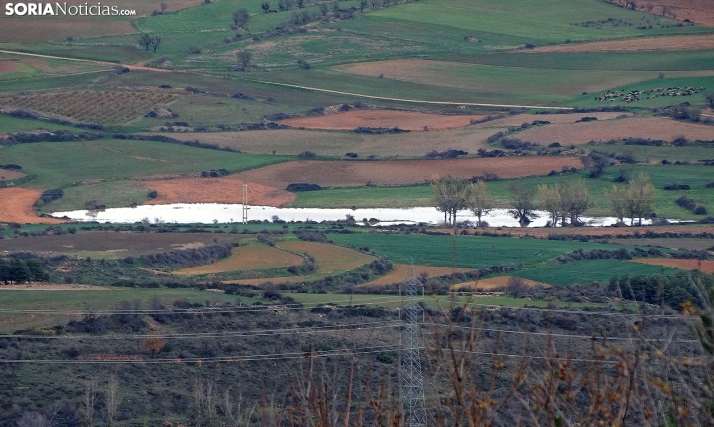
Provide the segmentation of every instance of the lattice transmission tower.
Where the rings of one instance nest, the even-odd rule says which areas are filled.
[[[401,370],[402,396],[405,414],[405,427],[425,427],[427,420],[425,407],[424,388],[421,361],[421,355],[419,341],[419,324],[423,315],[422,308],[418,303],[419,287],[423,291],[423,285],[415,279],[413,265],[410,270],[409,278],[406,282],[406,302],[404,306],[405,324],[403,335],[403,350]]]

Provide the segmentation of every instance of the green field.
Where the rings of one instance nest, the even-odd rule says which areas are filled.
[[[167,174],[193,173],[214,169],[225,168],[232,172],[249,169],[283,161],[285,157],[226,152],[180,145],[145,141],[111,140],[99,140],[86,142],[17,144],[0,151],[0,163],[13,163],[21,165],[26,173],[38,175],[30,185],[47,188],[53,188],[66,186],[72,183],[97,179],[125,179],[134,177]]]
[[[139,309],[149,309],[149,305],[152,300],[158,300],[162,305],[171,306],[173,302],[180,299],[193,303],[221,303],[225,302],[236,303],[242,298],[222,293],[199,291],[195,289],[149,289],[127,288],[113,288],[106,290],[54,290],[38,291],[16,290],[0,290],[0,310],[51,310],[76,312],[76,314],[65,314],[45,313],[33,314],[8,312],[0,313],[0,331],[7,333],[17,330],[38,327],[45,327],[64,324],[70,320],[81,318],[86,313],[112,309],[121,302],[128,301],[131,305],[138,304]],[[253,299],[242,299],[246,305],[252,303]]]
[[[358,233],[341,235],[333,234],[329,237],[338,244],[355,248],[368,247],[372,251],[385,256],[394,262],[404,264],[414,263],[420,265],[467,268],[476,268],[515,264],[533,266],[555,258],[559,255],[571,252],[581,248],[586,251],[594,249],[616,250],[621,246],[585,242],[563,241],[553,241],[529,238],[507,238],[497,237],[406,235],[371,233]]]
[[[588,260],[586,261],[576,261],[565,264],[555,265],[545,265],[535,268],[518,271],[517,276],[549,284],[568,285],[575,283],[586,285],[595,281],[606,285],[613,276],[631,275],[651,275],[674,274],[680,270],[619,260]]]
[[[39,129],[46,129],[51,131],[58,130],[71,130],[74,132],[78,131],[74,128],[56,124],[45,121],[22,119],[14,117],[4,114],[0,114],[0,131],[5,132],[20,132]]]

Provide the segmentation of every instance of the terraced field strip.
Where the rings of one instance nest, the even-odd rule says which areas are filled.
[[[147,233],[91,231],[73,234],[54,235],[6,239],[0,240],[0,251],[47,251],[79,256],[89,256],[100,258],[114,259],[187,249],[197,248],[214,244],[217,239],[228,242],[240,242],[246,235],[223,233],[219,234],[205,233]]]
[[[411,266],[406,264],[394,264],[392,271],[385,275],[371,282],[359,285],[358,287],[378,285],[390,285],[394,283],[401,283],[409,278]],[[449,275],[455,272],[465,272],[470,270],[463,268],[436,267],[421,265],[413,265],[415,277],[417,277],[424,273],[431,277],[435,277]]]
[[[690,270],[696,269],[710,274],[714,272],[714,261],[705,260],[685,259],[663,258],[646,258],[642,259],[635,259],[633,262],[651,265]]]
[[[382,128],[392,128],[397,127],[404,130],[416,131],[435,130],[443,130],[468,126],[472,121],[481,120],[485,116],[465,115],[448,115],[432,114],[408,111],[388,110],[351,110],[343,113],[309,117],[287,119],[279,122],[292,127],[328,130],[353,130],[359,127]]]
[[[257,270],[288,267],[301,264],[304,261],[302,257],[278,248],[260,244],[252,244],[242,247],[234,248],[230,256],[222,260],[216,261],[211,264],[176,270],[173,273],[181,275],[194,275],[238,271]]]
[[[305,282],[318,280],[327,276],[337,274],[355,269],[373,261],[375,257],[348,248],[324,243],[296,241],[277,242],[278,247],[294,254],[302,256],[305,252],[315,259],[318,267],[316,272],[312,274],[304,276],[293,276],[253,279],[224,281],[224,283],[239,283],[249,285],[260,285],[267,282],[282,283],[288,282],[293,283]]]
[[[456,284],[451,288],[459,290],[490,290],[502,288],[507,286],[512,276],[499,276]],[[538,286],[551,287],[548,284],[527,279],[521,279],[522,283],[530,287]]]

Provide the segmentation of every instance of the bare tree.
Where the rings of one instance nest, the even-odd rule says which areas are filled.
[[[552,187],[545,185],[538,185],[538,199],[540,200],[541,208],[546,211],[547,211],[550,218],[551,227],[556,227],[559,219],[562,215],[562,198],[557,184]]]
[[[361,0],[360,3],[360,12],[362,12],[363,13],[365,8],[367,7],[368,3],[368,1],[366,0]]]
[[[148,33],[144,32],[140,37],[138,41],[139,45],[144,48],[145,48],[147,52],[148,52],[153,43],[153,39]]]
[[[563,213],[569,215],[571,225],[576,225],[580,222],[579,217],[589,208],[590,204],[587,187],[584,180],[580,179],[580,180],[568,182],[561,186],[559,190],[561,197]],[[564,220],[562,225],[565,225]]]
[[[612,205],[613,213],[620,223],[624,222],[624,218],[627,213],[627,190],[623,188],[613,185],[612,190],[605,190],[605,196]]]
[[[243,399],[242,394],[239,394],[237,401],[237,407],[229,390],[226,390],[223,395],[223,398],[220,403],[219,406],[229,426],[234,427],[239,427],[242,425],[248,426],[252,418],[256,408],[256,405],[253,406],[247,415],[242,410]]]
[[[495,207],[495,202],[493,198],[489,193],[485,181],[478,181],[478,182],[469,186],[467,200],[467,207],[477,216],[477,226],[481,226],[482,222],[481,220],[482,216],[489,213]]]
[[[209,426],[211,425],[216,417],[216,396],[215,385],[213,382],[206,380],[205,383],[202,379],[196,378],[194,382],[193,396],[196,413],[196,417],[195,421],[197,426],[203,425],[204,421]]]
[[[162,2],[160,3],[161,13],[163,14],[168,7],[168,4],[164,2]]]
[[[261,5],[262,10],[266,13],[269,13],[270,11],[270,6],[269,2],[265,2],[261,4]]]
[[[328,5],[325,3],[321,3],[319,9],[320,7],[320,11],[324,17],[325,16],[326,16],[329,10]]]
[[[535,211],[536,207],[534,197],[534,193],[533,188],[525,184],[519,182],[515,182],[509,186],[509,188],[511,199],[510,201],[511,209],[509,213],[522,224],[527,224],[531,222],[531,218],[536,218],[539,216]]]
[[[163,39],[159,36],[154,36],[151,41],[151,45],[153,49],[154,54],[155,53],[161,44],[162,40]]]
[[[93,378],[85,382],[84,387],[84,392],[80,410],[83,416],[84,424],[88,427],[94,427],[95,410],[95,406],[97,393],[95,380]]]
[[[242,50],[236,53],[236,58],[240,69],[244,71],[249,69],[251,64],[252,58],[252,54],[250,51]]]
[[[711,109],[714,109],[714,91],[708,91],[704,93],[704,96]]]
[[[41,413],[34,411],[23,413],[21,417],[17,422],[17,427],[51,427],[51,422]]]
[[[433,200],[438,211],[444,212],[445,218],[445,224],[449,215],[451,225],[455,226],[456,222],[456,215],[458,211],[467,208],[468,185],[465,181],[451,175],[447,175],[440,178],[433,183],[434,195]]]
[[[114,427],[115,420],[122,398],[120,391],[118,379],[116,373],[111,373],[105,391],[105,414],[107,425],[110,427]]]
[[[642,226],[642,218],[653,212],[653,203],[654,187],[650,181],[649,176],[645,173],[640,173],[631,181],[629,190],[627,194],[627,211],[629,214],[632,226],[634,223],[634,218],[638,218],[638,224]]]

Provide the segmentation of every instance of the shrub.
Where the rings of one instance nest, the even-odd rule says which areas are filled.
[[[597,117],[591,116],[585,116],[575,122],[584,122],[597,121],[598,119]]]
[[[359,157],[357,153],[351,152],[349,152],[345,154],[345,157],[352,158],[357,158]]]
[[[158,195],[157,191],[153,190],[149,192],[147,196],[151,199],[154,199],[158,197]]]
[[[488,143],[493,143],[495,142],[504,136],[505,134],[504,132],[500,131],[488,137],[487,140]]]
[[[678,198],[675,202],[677,205],[686,209],[692,211],[696,208],[696,203],[692,200],[686,195],[683,195]]]
[[[714,182],[710,182],[706,184],[705,187],[706,188],[714,188]]]
[[[669,190],[673,191],[680,190],[690,190],[690,186],[686,184],[681,184],[674,182],[676,183],[665,184],[663,188],[665,190]]]
[[[314,152],[310,151],[304,151],[298,154],[298,158],[302,160],[308,160],[315,159],[317,156]]]
[[[317,184],[303,183],[292,183],[287,186],[286,190],[291,192],[314,191],[319,190],[323,187]]]
[[[699,215],[707,215],[708,213],[708,212],[705,206],[698,205],[700,206],[696,206],[696,207],[693,211],[694,214]]]

